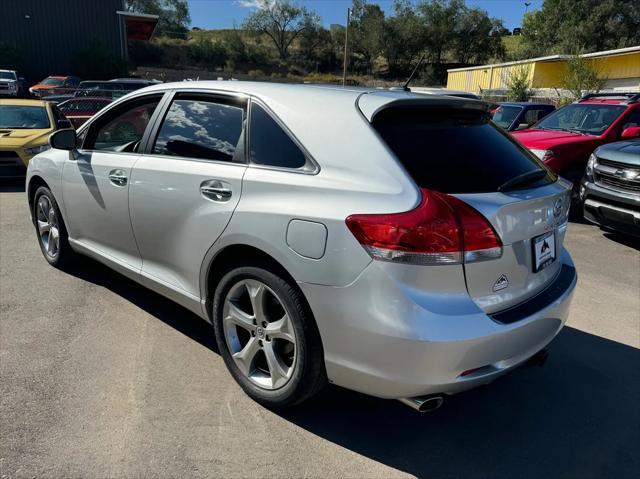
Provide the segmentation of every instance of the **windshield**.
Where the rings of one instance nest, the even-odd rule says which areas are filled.
[[[571,104],[551,114],[538,123],[535,127],[541,129],[558,130],[595,135],[599,135],[605,132],[619,116],[628,108],[624,105],[590,104]]]
[[[41,84],[46,85],[56,86],[60,86],[64,84],[64,79],[60,78],[55,78],[49,77],[47,78],[41,82]]]
[[[471,110],[431,109],[394,107],[386,109],[376,114],[373,120],[374,127],[407,170],[418,186],[446,193],[470,193],[493,192],[517,178],[517,187],[535,187],[555,181],[534,157],[504,131],[493,124],[485,113]]]
[[[23,129],[44,129],[50,127],[49,119],[45,108],[40,106],[26,106],[4,105],[0,105],[0,128]]]
[[[16,76],[14,72],[6,71],[0,71],[0,79],[16,80]]]
[[[507,129],[514,121],[523,107],[511,106],[500,106],[495,112],[493,116],[493,122],[502,128]]]

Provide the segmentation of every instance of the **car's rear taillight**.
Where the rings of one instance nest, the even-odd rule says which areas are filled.
[[[487,260],[502,256],[502,243],[490,223],[477,211],[462,201],[450,195],[423,189],[421,201],[417,208],[407,212],[390,214],[365,214],[351,215],[346,219],[346,223],[351,232],[365,249],[374,259],[397,262],[428,265],[457,264]]]

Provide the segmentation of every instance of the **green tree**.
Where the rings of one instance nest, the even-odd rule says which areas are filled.
[[[570,92],[574,99],[579,99],[584,93],[597,93],[603,88],[606,82],[606,78],[601,78],[598,71],[590,61],[578,55],[574,55],[567,63],[567,69],[566,73],[563,77],[560,86]]]
[[[125,6],[128,11],[155,15],[159,16],[156,32],[159,35],[176,36],[181,37],[186,36],[190,22],[190,17],[188,4],[187,0],[125,0]]]
[[[318,29],[321,20],[316,13],[296,4],[291,0],[257,0],[258,8],[245,19],[244,26],[248,31],[258,35],[265,35],[272,41],[278,52],[279,57],[282,61],[288,58],[291,45],[304,31],[311,29]]]
[[[504,28],[502,21],[490,18],[483,9],[464,7],[459,14],[455,27],[454,36],[452,42],[452,49],[458,62],[467,64],[472,63],[485,63],[491,57],[502,58],[506,55],[500,34]]]
[[[554,54],[576,53],[576,45],[580,45],[588,52],[598,51],[632,46],[640,44],[640,7],[637,0],[545,0],[541,9],[527,14],[523,21],[523,39],[526,56],[540,56]]]
[[[385,25],[385,15],[381,8],[376,4],[367,4],[365,0],[354,0],[350,26],[352,34],[351,48],[353,52],[361,56],[368,74],[371,74],[373,69],[373,63],[378,56],[382,53],[384,45],[383,41]]]
[[[423,24],[423,28],[425,37],[425,46],[428,53],[428,59],[432,62],[438,64],[442,63],[444,53],[453,48],[456,36],[456,26],[466,7],[463,0],[420,0],[417,5],[417,11]]]
[[[385,20],[383,35],[383,51],[388,67],[390,76],[395,76],[407,74],[419,57],[424,47],[425,32],[421,21],[409,0],[394,0],[394,15]]]

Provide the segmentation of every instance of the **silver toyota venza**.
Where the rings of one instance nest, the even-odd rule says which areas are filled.
[[[573,262],[563,246],[568,216],[569,185],[544,167],[536,158],[490,122],[486,104],[477,100],[394,91],[219,81],[163,84],[137,91],[111,104],[78,130],[60,130],[51,135],[50,148],[29,163],[27,181],[28,201],[42,252],[49,263],[62,268],[79,255],[90,256],[180,304],[213,324],[220,353],[232,375],[249,396],[269,407],[285,407],[304,401],[328,382],[382,398],[398,398],[420,410],[438,406],[444,397],[491,381],[537,354],[556,336],[566,320],[577,277]]]

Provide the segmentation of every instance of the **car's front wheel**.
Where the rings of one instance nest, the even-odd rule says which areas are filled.
[[[46,260],[55,267],[62,268],[70,262],[74,253],[69,244],[66,228],[58,205],[51,191],[46,186],[41,186],[36,190],[32,204],[33,208],[33,216],[34,224],[38,237],[40,248]]]
[[[218,285],[214,294],[213,311],[214,326],[219,350],[231,374],[247,394],[265,406],[273,408],[283,408],[300,403],[318,391],[325,383],[326,379],[321,341],[316,325],[298,290],[275,272],[263,267],[244,266],[233,269],[224,276]]]

